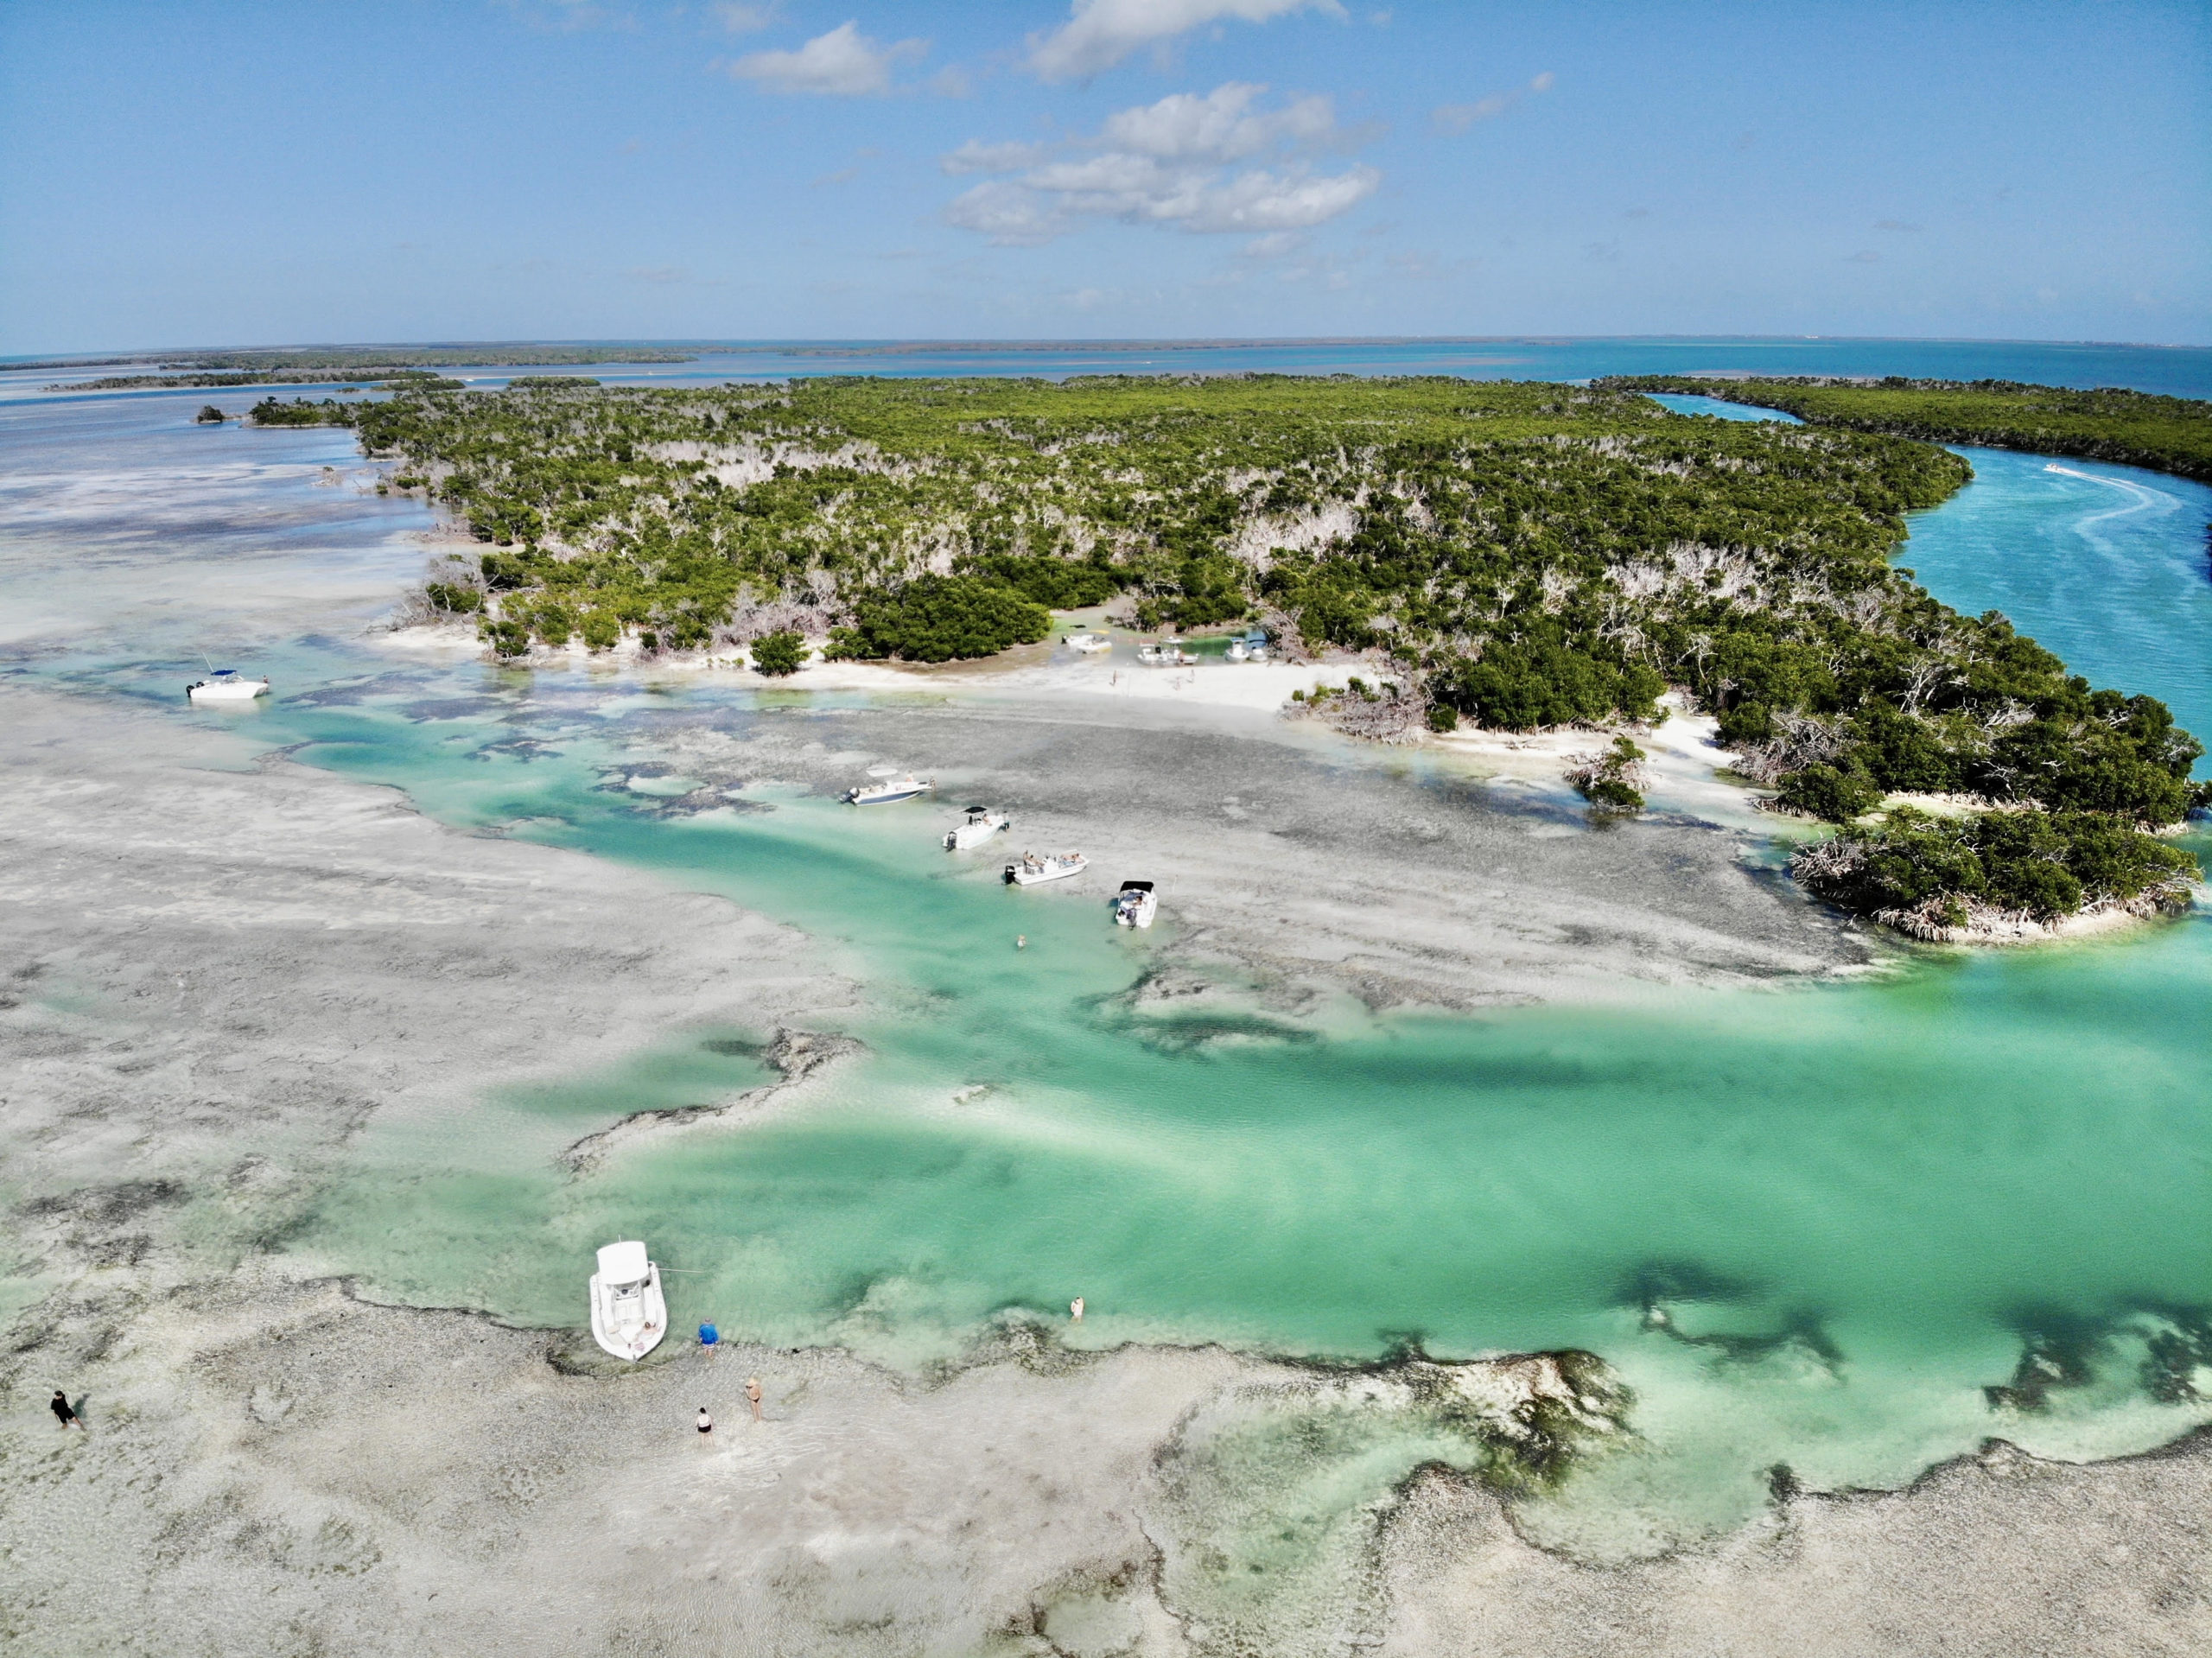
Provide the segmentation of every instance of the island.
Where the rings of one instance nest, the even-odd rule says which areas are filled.
[[[764,660],[787,670],[797,636],[823,640],[831,658],[926,662],[983,657],[1048,634],[1052,611],[1114,602],[1135,626],[1188,630],[1258,620],[1295,650],[1353,656],[1373,670],[1339,705],[1359,734],[1408,740],[1464,722],[1508,732],[1575,727],[1622,734],[1662,717],[1662,696],[1713,717],[1741,773],[1783,811],[1840,826],[1796,854],[1797,879],[1841,906],[1925,939],[1992,938],[2087,914],[2185,908],[2197,865],[2156,835],[2208,798],[2190,772],[2202,748],[2156,699],[2092,687],[1998,614],[1961,616],[1892,563],[1909,511],[1937,505],[1972,477],[1966,461],[1918,438],[1838,426],[1732,422],[1671,414],[1633,384],[1262,376],[1036,379],[818,378],[696,389],[593,387],[550,379],[474,393],[425,375],[373,403],[264,403],[257,423],[350,423],[391,480],[448,508],[483,550],[449,560],[421,595],[429,615],[471,619],[494,654],[515,661],[553,647],[679,652],[774,639]],[[1593,804],[1612,810],[1640,804],[1633,741],[1578,768]]]
[[[48,371],[102,367],[128,368],[136,372],[46,385],[45,391],[72,391],[170,387],[214,388],[264,384],[298,384],[375,380],[391,373],[454,367],[534,367],[563,365],[671,364],[695,360],[696,353],[661,347],[576,346],[486,343],[440,347],[337,347],[285,350],[264,349],[36,362],[11,365],[16,368]]]

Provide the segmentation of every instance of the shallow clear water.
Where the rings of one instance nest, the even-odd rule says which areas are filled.
[[[289,694],[244,719],[310,763],[404,787],[440,819],[572,845],[718,892],[834,942],[874,994],[855,1031],[871,1051],[804,1114],[632,1151],[573,1181],[550,1163],[560,1147],[630,1109],[735,1093],[760,1076],[729,1032],[702,1032],[603,1076],[500,1092],[461,1119],[381,1119],[301,1249],[397,1299],[477,1305],[518,1321],[569,1324],[594,1243],[641,1232],[670,1267],[677,1316],[785,1344],[831,1340],[902,1364],[955,1352],[1000,1311],[1090,1300],[1080,1342],[1220,1339],[1275,1350],[1369,1357],[1411,1336],[1440,1355],[1578,1344],[1602,1353],[1637,1389],[1640,1448],[1589,1467],[1528,1522],[1592,1553],[1633,1552],[1749,1513],[1780,1459],[1814,1485],[1895,1483],[1995,1432],[2053,1455],[2107,1455],[2169,1439],[2212,1407],[2154,1404],[2138,1383],[2145,1333],[2212,1301],[2212,921],[2203,914],[2124,938],[1999,956],[1933,955],[1891,981],[1465,1018],[1346,1016],[1304,1030],[1260,1015],[1203,1030],[1135,1011],[1125,997],[1153,950],[1072,893],[1015,893],[935,849],[929,808],[855,817],[823,800],[767,793],[730,812],[671,818],[625,780],[651,740],[637,710],[675,703],[737,725],[759,716],[744,694],[695,689],[655,695],[610,677],[403,665],[282,621],[317,607],[332,631],[415,569],[416,510],[315,486],[321,466],[350,461],[333,434],[240,434],[260,474],[246,484],[181,445],[170,396],[72,404],[32,467],[0,480],[0,568],[36,600],[12,670],[172,702],[189,641],[219,615]],[[1996,604],[2094,677],[2167,696],[2200,730],[2212,727],[2202,620],[2203,490],[2125,469],[1974,452],[1978,483],[1916,524],[1906,561],[1962,608]],[[2031,1336],[2088,1353],[2091,1380],[2033,1415],[1993,1411],[1981,1388],[2009,1381]],[[132,480],[153,475],[167,504],[156,534],[127,507]],[[137,604],[130,571],[166,602]]]

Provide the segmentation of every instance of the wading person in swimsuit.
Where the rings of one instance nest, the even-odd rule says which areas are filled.
[[[84,1432],[84,1424],[70,1403],[63,1391],[56,1389],[49,1407],[56,1417],[60,1428],[65,1431],[73,1425]]]
[[[696,1425],[697,1432],[702,1436],[709,1435],[713,1429],[712,1420],[706,1407],[702,1405],[698,1407]]]
[[[750,1404],[753,1420],[757,1423],[763,1420],[762,1411],[763,1390],[758,1376],[747,1378],[745,1387],[745,1394]]]

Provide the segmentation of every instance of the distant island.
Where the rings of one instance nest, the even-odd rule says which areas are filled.
[[[61,359],[7,365],[16,370],[77,370],[102,367],[132,367],[140,372],[48,384],[44,391],[137,389],[162,386],[202,388],[268,384],[320,384],[376,379],[394,372],[455,367],[531,367],[614,364],[665,364],[695,360],[696,352],[652,347],[531,346],[488,344],[477,346],[278,349],[130,356],[75,361]]]
[[[1797,861],[1801,880],[1845,906],[1926,937],[1996,934],[2007,918],[2185,906],[2195,861],[2145,832],[2175,823],[2207,792],[2189,779],[2201,747],[2155,699],[2091,688],[1999,616],[1961,617],[1891,564],[1909,511],[1937,505],[1971,478],[1967,463],[1940,448],[1883,433],[1675,416],[1629,385],[1259,376],[1206,379],[823,379],[696,389],[594,389],[549,382],[466,395],[430,379],[401,385],[385,402],[265,403],[257,422],[356,425],[368,453],[395,463],[391,483],[445,503],[486,549],[450,563],[423,596],[432,613],[473,619],[496,654],[522,659],[537,645],[684,651],[797,634],[824,638],[833,657],[931,661],[987,655],[1048,632],[1051,611],[1116,601],[1138,626],[1198,628],[1257,619],[1298,647],[1360,653],[1375,669],[1358,708],[1363,732],[1628,726],[1656,719],[1666,690],[1717,717],[1720,738],[1782,809],[1844,826]]]

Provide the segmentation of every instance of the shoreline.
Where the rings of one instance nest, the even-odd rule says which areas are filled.
[[[697,653],[648,659],[627,638],[615,650],[594,655],[578,643],[556,651],[540,647],[513,666],[724,684],[753,692],[940,697],[983,706],[1023,702],[1040,706],[1088,702],[1203,724],[1237,717],[1281,723],[1293,691],[1343,690],[1352,677],[1377,678],[1389,670],[1361,658],[1310,664],[1233,664],[1212,660],[1174,669],[1140,666],[1110,657],[1071,656],[1052,645],[1017,646],[994,657],[940,664],[811,661],[795,675],[772,678],[757,674],[738,657]],[[1738,756],[1719,745],[1713,717],[1688,712],[1675,692],[1660,700],[1666,716],[1653,727],[1566,727],[1517,734],[1465,727],[1386,746],[1462,765],[1471,778],[1529,785],[1569,797],[1565,774],[1573,760],[1626,728],[1646,752],[1653,815],[1682,808],[1719,827],[1751,831],[1788,843],[1784,823],[1817,830],[1818,822],[1770,810],[1772,791],[1733,777]],[[2171,918],[2113,903],[2046,924],[2005,915],[1931,937],[1877,916],[1841,915],[1876,927],[1904,946],[1974,948],[2055,943],[2101,936]],[[421,624],[369,635],[372,645],[402,653],[483,653],[473,627],[460,624]],[[1970,809],[1962,797],[1902,794],[1885,797],[1882,810],[1905,804],[1953,816]],[[1318,723],[1307,741],[1335,740],[1364,748],[1379,747]]]
[[[821,1030],[851,998],[802,936],[605,860],[442,828],[389,790],[282,760],[256,739],[111,703],[91,727],[76,697],[16,690],[9,743],[11,941],[43,969],[41,994],[0,1025],[19,1077],[5,1166],[42,1298],[17,1314],[0,1453],[22,1474],[0,1504],[0,1541],[48,1562],[24,1650],[60,1658],[113,1644],[118,1631],[253,1655],[275,1630],[312,1630],[333,1649],[594,1652],[646,1637],[777,1654],[852,1648],[855,1617],[912,1644],[981,1647],[1014,1628],[1071,1652],[1086,1628],[1135,1631],[1124,1645],[1164,1655],[1216,1649],[1238,1629],[1267,1651],[1303,1653],[1344,1605],[1413,1652],[1424,1618],[1516,1605],[1522,1638],[1555,1652],[1597,1604],[1720,1635],[1733,1603],[1710,1583],[1761,1584],[1763,1524],[1629,1568],[1585,1566],[1520,1540],[1496,1491],[1464,1483],[1445,1502],[1417,1463],[1373,1504],[1342,1506],[1256,1603],[1210,1551],[1255,1547],[1243,1445],[1265,1447],[1273,1469],[1320,1426],[1351,1420],[1395,1444],[1414,1405],[1375,1363],[1294,1363],[1222,1346],[1122,1345],[1094,1354],[1007,1327],[958,1367],[909,1378],[835,1348],[689,1350],[617,1376],[563,1369],[556,1355],[586,1337],[372,1299],[272,1248],[308,1217],[368,1121],[464,1109],[499,1080],[572,1068],[687,1025]],[[1998,1491],[1926,1521],[2026,1598],[2109,1531],[2101,1512],[2052,1543],[2008,1536]],[[2153,1515],[2196,1512],[2212,1490],[2212,1459],[2192,1445],[2167,1459],[2048,1466],[2063,1490],[2104,1490],[2104,1467],[2157,1469]],[[1875,1607],[1912,1566],[1885,1534],[1840,1543]],[[637,1617],[623,1586],[642,1571],[681,1587],[682,1617]],[[88,1436],[54,1435],[40,1388],[90,1395]],[[748,1370],[768,1381],[771,1421],[755,1432],[735,1390]],[[2146,1516],[2131,1529],[2147,1582],[2166,1521]],[[1456,1526],[1494,1538],[1437,1556],[1424,1540]],[[688,1413],[705,1400],[721,1425],[711,1445],[695,1445]],[[422,1432],[426,1354],[440,1413],[435,1434]],[[145,1568],[112,1593],[118,1561]],[[1459,1567],[1489,1563],[1471,1591]]]

